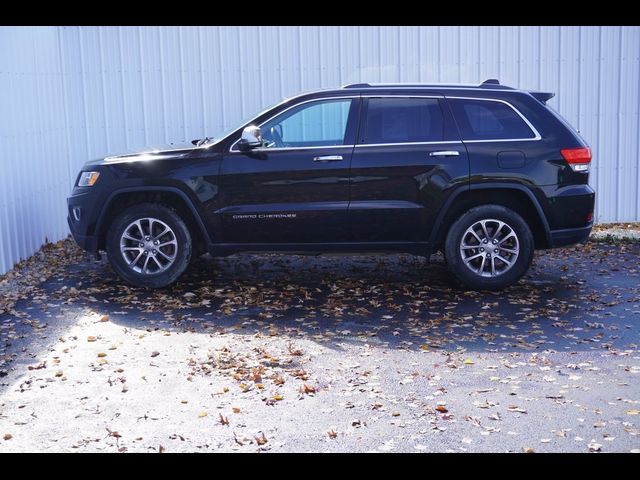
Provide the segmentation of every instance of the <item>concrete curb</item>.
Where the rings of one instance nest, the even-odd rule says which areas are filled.
[[[615,227],[591,232],[590,240],[602,242],[612,241],[635,242],[640,242],[640,230],[617,228]]]

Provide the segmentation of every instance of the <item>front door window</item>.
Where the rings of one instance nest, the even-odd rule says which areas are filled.
[[[337,99],[317,101],[301,104],[286,111],[265,123],[261,127],[263,139],[263,148],[306,148],[344,145],[349,113],[352,99]]]

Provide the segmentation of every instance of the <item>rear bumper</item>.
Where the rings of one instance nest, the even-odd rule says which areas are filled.
[[[591,223],[585,227],[556,230],[552,230],[550,233],[550,248],[555,248],[584,242],[588,239],[594,223]]]
[[[67,219],[70,231],[76,243],[83,249],[89,252],[94,253],[98,251],[98,240],[96,236],[90,235],[83,235],[79,233],[74,229],[74,225],[70,216],[68,216]]]

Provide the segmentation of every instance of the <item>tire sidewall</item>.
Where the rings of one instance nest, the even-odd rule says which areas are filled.
[[[534,246],[533,236],[529,227],[523,218],[515,212],[505,207],[497,205],[484,205],[470,210],[461,216],[451,227],[446,238],[445,249],[445,254],[449,270],[454,274],[457,279],[467,286],[479,290],[501,290],[517,282],[526,272],[533,258]],[[459,249],[462,237],[467,229],[476,222],[484,219],[493,219],[500,220],[508,224],[517,235],[520,249],[515,265],[505,273],[495,277],[482,277],[472,272],[464,263]]]
[[[132,206],[118,215],[109,228],[106,241],[106,248],[109,260],[116,273],[128,283],[134,286],[156,288],[164,287],[176,281],[186,269],[191,261],[192,251],[191,236],[187,226],[177,213],[165,206],[150,203]],[[178,245],[177,257],[172,265],[165,271],[155,274],[140,274],[129,268],[120,251],[120,239],[126,227],[136,220],[145,217],[151,217],[165,222],[174,232]]]

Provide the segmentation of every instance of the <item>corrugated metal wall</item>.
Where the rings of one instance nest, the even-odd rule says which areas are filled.
[[[503,84],[557,92],[557,96],[549,102],[581,131],[593,148],[595,160],[591,182],[598,192],[597,218],[599,222],[640,220],[639,120],[640,60],[640,27],[293,27],[0,27],[0,230],[0,273],[8,270],[14,262],[33,253],[45,239],[56,240],[67,234],[65,199],[78,170],[85,160],[142,146],[184,141],[225,130],[261,108],[300,91],[357,82],[452,82],[477,83],[487,78],[499,78]]]

